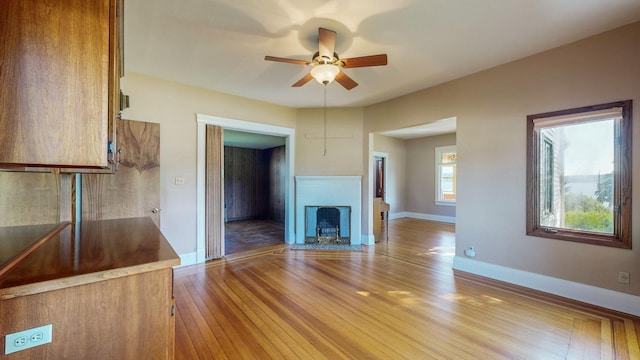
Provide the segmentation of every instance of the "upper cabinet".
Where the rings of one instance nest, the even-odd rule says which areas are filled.
[[[0,54],[0,167],[32,167],[110,169],[117,161],[115,131],[120,112],[119,80],[122,72],[121,41],[123,6],[120,0],[29,0],[1,0],[0,8],[0,43],[2,47]]]

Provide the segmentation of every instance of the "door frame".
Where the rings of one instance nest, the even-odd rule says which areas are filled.
[[[371,170],[370,175],[372,178],[372,187],[371,192],[368,197],[370,202],[371,211],[371,215],[369,219],[370,230],[370,234],[373,234],[373,217],[377,215],[373,213],[373,202],[375,198],[375,172],[376,174],[375,162],[376,158],[384,158],[384,175],[383,173],[384,181],[384,193],[382,198],[384,202],[388,202],[387,192],[388,190],[388,180],[389,158],[389,153],[385,152],[373,151],[372,153]]]
[[[221,117],[203,114],[196,114],[197,128],[197,172],[196,185],[197,189],[196,248],[196,262],[201,263],[205,261],[205,226],[206,220],[205,216],[206,200],[205,172],[206,168],[206,125],[215,125],[220,127],[224,130],[232,130],[255,133],[285,137],[285,159],[286,163],[285,188],[285,243],[290,244],[295,243],[294,213],[295,215],[294,200],[294,161],[295,129],[291,128]]]

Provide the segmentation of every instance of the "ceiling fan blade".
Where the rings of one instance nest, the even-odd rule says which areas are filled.
[[[354,80],[344,73],[344,72],[340,71],[336,77],[335,80],[348,90],[350,90],[359,85]]]
[[[387,65],[387,54],[378,54],[380,55],[375,55],[359,57],[339,60],[344,63],[344,68],[366,67],[371,66],[378,66]]]
[[[324,59],[328,61],[332,60],[334,56],[336,37],[336,32],[334,31],[323,28],[319,28],[318,31],[319,55]]]
[[[265,56],[264,60],[271,61],[280,62],[296,64],[304,65],[308,65],[311,64],[307,61],[294,59],[284,58],[269,56]]]
[[[308,82],[313,79],[313,77],[310,73],[305,76],[292,85],[292,87],[300,87],[304,85]]]

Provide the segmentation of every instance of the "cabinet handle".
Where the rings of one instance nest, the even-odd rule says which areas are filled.
[[[114,152],[115,154],[114,144],[111,140],[110,142],[109,140],[107,149],[108,157],[108,163],[110,164],[114,164],[115,162],[115,157]]]
[[[122,149],[118,149],[115,154],[115,159],[113,169],[114,167],[114,171],[118,171],[121,160]]]

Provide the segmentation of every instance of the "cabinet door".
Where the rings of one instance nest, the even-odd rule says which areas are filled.
[[[111,58],[115,53],[110,47],[110,37],[114,32],[116,16],[116,0],[30,0],[1,0],[0,7],[0,41],[2,48],[0,55],[0,135],[0,164],[54,167],[86,167],[103,168],[108,166],[107,152],[109,134],[110,92],[115,84],[110,74],[114,68]]]
[[[120,159],[119,156],[117,141],[117,125],[120,118],[121,110],[121,102],[120,79],[124,74],[124,46],[123,42],[124,22],[124,0],[117,0],[111,3],[111,11],[115,13],[115,21],[110,22],[110,46],[109,67],[110,71],[109,96],[108,133],[108,142],[109,146],[107,152],[109,167],[106,172],[113,172],[117,171]]]
[[[119,145],[122,149],[121,160],[118,172],[110,175],[92,174],[82,174],[82,220],[101,220],[134,217],[150,217],[160,227],[160,124],[140,121],[121,120],[118,126],[118,133]]]

